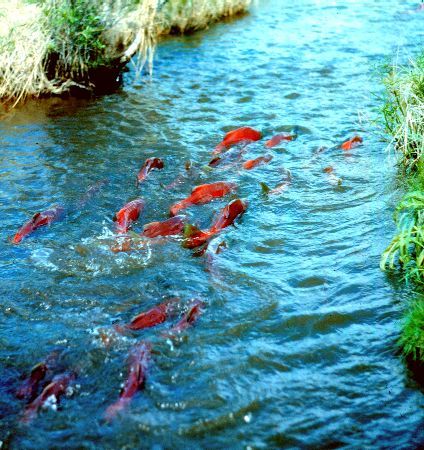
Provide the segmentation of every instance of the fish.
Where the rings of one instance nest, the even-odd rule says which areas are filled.
[[[175,180],[167,185],[161,186],[166,190],[171,190],[183,183],[183,182],[189,175],[191,171],[192,173],[192,164],[191,160],[187,160],[184,165],[185,167],[185,171],[184,173],[180,173]]]
[[[174,216],[167,220],[160,222],[154,222],[144,225],[142,236],[150,238],[154,238],[160,236],[165,236],[176,235],[180,234],[183,230],[184,226],[184,219],[180,216]]]
[[[274,188],[270,188],[266,183],[262,182],[260,183],[262,190],[263,193],[267,195],[275,195],[279,194],[283,192],[290,186],[292,177],[291,173],[288,169],[287,171],[287,175],[285,180]]]
[[[233,183],[223,182],[222,181],[209,184],[205,184],[197,186],[191,192],[190,196],[171,206],[170,211],[170,215],[174,216],[181,210],[193,205],[203,204],[207,203],[211,201],[215,198],[220,198],[236,190],[237,186]]]
[[[21,242],[23,238],[24,238],[40,227],[48,225],[60,219],[63,215],[65,211],[64,207],[59,205],[45,211],[34,214],[33,217],[20,228],[12,240],[12,243],[17,244]]]
[[[69,386],[76,378],[76,374],[73,372],[67,372],[55,376],[51,382],[45,387],[39,396],[26,407],[22,421],[27,423],[35,418],[40,408],[50,405],[54,406],[59,402],[61,397],[66,393]]]
[[[230,131],[225,135],[223,140],[216,146],[213,152],[214,154],[218,154],[234,145],[241,143],[248,143],[260,140],[262,136],[260,132],[250,127],[242,127],[235,130]]]
[[[175,308],[175,303],[179,301],[179,298],[172,298],[160,304],[159,304],[147,311],[141,313],[132,319],[130,323],[125,325],[124,328],[129,329],[133,331],[137,331],[142,329],[149,328],[153,327],[166,321],[170,314]]]
[[[75,208],[79,210],[85,208],[92,198],[100,192],[103,187],[109,184],[109,180],[107,179],[102,179],[95,183],[89,187],[84,195],[77,204]]]
[[[155,157],[154,157],[146,159],[137,176],[136,186],[142,182],[146,179],[148,175],[153,169],[157,169],[160,170],[164,168],[164,163],[162,159]]]
[[[129,374],[121,391],[118,400],[107,408],[105,415],[107,421],[113,420],[117,414],[127,407],[138,391],[144,389],[146,378],[146,374],[150,364],[151,358],[151,345],[147,342],[140,342],[133,347],[130,354],[130,361]]]
[[[261,164],[265,164],[271,161],[273,157],[270,155],[266,155],[257,158],[246,161],[243,164],[243,168],[247,170],[250,170]]]
[[[334,168],[330,166],[323,168],[323,172],[328,174],[328,178],[330,183],[334,185],[341,185],[342,183],[342,179],[336,176],[336,175],[334,172]]]
[[[340,147],[344,150],[350,150],[362,144],[363,140],[362,137],[355,135],[355,136],[348,140],[342,143]]]
[[[115,215],[113,219],[116,223],[116,227],[117,233],[122,234],[127,233],[133,221],[135,221],[139,218],[140,214],[144,208],[145,204],[144,199],[138,198],[124,205]]]
[[[271,148],[277,145],[281,142],[284,141],[292,141],[296,139],[297,138],[297,134],[285,133],[281,133],[274,136],[269,140],[264,143],[265,147],[270,148]]]
[[[204,244],[223,229],[233,224],[235,220],[243,214],[247,208],[247,202],[240,199],[235,199],[223,208],[209,230],[205,231],[202,231],[191,225],[186,225],[184,232],[186,240],[183,243],[183,247],[191,249],[198,247]]]
[[[40,362],[32,368],[29,376],[22,384],[15,394],[18,399],[26,399],[31,401],[35,398],[40,382],[44,380],[45,377],[48,370],[47,366],[44,362]]]
[[[179,334],[191,326],[193,326],[200,316],[202,314],[204,306],[205,306],[203,302],[199,300],[194,300],[187,312],[183,316],[177,324],[172,327],[169,331],[168,337],[175,337],[176,334]]]

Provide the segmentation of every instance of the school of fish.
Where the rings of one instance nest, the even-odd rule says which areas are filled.
[[[221,180],[192,187],[190,195],[169,206],[169,219],[144,224],[140,234],[133,231],[148,204],[140,197],[127,202],[114,215],[116,241],[110,248],[113,253],[136,251],[143,239],[154,240],[158,238],[179,240],[184,248],[194,250],[193,256],[203,256],[206,252],[218,254],[227,246],[223,240],[214,251],[208,250],[209,243],[242,216],[248,208],[247,200],[235,197],[238,187],[235,183]],[[28,423],[35,419],[41,410],[49,407],[55,410],[62,397],[73,392],[72,386],[79,375],[77,370],[61,366],[59,362],[61,352],[55,351],[34,366],[15,390],[15,397],[26,402],[20,422]],[[172,341],[195,324],[206,308],[206,302],[195,298],[186,302],[179,298],[169,298],[147,310],[141,312],[126,323],[115,324],[112,331],[119,335],[134,335],[141,330],[150,329],[170,321],[176,321],[165,331],[159,335],[166,341]],[[245,126],[228,132],[212,152],[212,158],[206,167],[212,170],[235,168],[249,171],[273,161],[273,156],[269,153],[241,161],[248,145],[262,139],[262,133],[248,126]],[[152,361],[153,347],[150,342],[144,340],[137,343],[130,348],[128,374],[116,401],[107,407],[103,418],[109,422],[127,409],[138,392],[144,389]],[[101,180],[90,188],[74,207],[56,205],[35,214],[21,226],[11,240],[12,244],[18,245],[37,230],[65,218],[75,210],[85,208],[91,199],[108,184],[107,180]],[[201,230],[187,221],[182,212],[188,208],[198,207],[216,200],[221,200],[230,195],[234,197],[218,212],[209,228]],[[136,186],[145,183],[154,169],[161,170],[166,167],[162,158],[152,157],[145,161],[136,176]],[[281,194],[291,186],[292,176],[289,170],[281,168],[282,181],[271,189],[265,182],[260,183],[263,194],[269,196]],[[266,149],[274,148],[283,142],[287,143],[296,140],[299,134],[295,131],[275,134],[263,144]],[[363,144],[363,139],[357,134],[335,147],[347,152]],[[322,169],[330,184],[340,185],[343,180],[336,175],[332,165]],[[175,181],[162,188],[167,191],[184,182],[186,175],[179,174]],[[191,170],[191,161],[185,163],[186,174]],[[315,157],[327,149],[321,146],[315,153]]]

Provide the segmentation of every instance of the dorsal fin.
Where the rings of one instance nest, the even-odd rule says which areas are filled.
[[[262,191],[264,194],[268,194],[271,189],[269,187],[266,183],[262,182],[260,184]]]
[[[185,224],[183,231],[184,238],[189,238],[199,234],[200,232],[201,234],[201,230],[195,226],[191,224]]]

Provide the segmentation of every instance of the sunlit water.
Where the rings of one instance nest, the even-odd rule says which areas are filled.
[[[371,122],[380,101],[370,93],[380,90],[373,68],[398,51],[402,60],[416,52],[423,43],[424,14],[405,14],[416,7],[414,1],[262,1],[251,14],[192,35],[168,39],[158,47],[153,81],[145,83],[129,72],[122,92],[90,102],[47,101],[30,104],[12,113],[0,126],[1,233],[0,440],[12,448],[337,448],[415,448],[424,442],[422,393],[411,379],[395,348],[406,298],[378,268],[379,256],[393,235],[393,168]],[[235,181],[250,207],[238,225],[227,229],[210,247],[226,240],[227,250],[196,259],[176,241],[153,243],[131,254],[114,254],[108,249],[113,237],[113,214],[127,201],[142,195],[147,207],[135,230],[140,231],[143,223],[167,218],[169,205],[187,195],[195,184],[219,180]],[[28,426],[19,422],[25,404],[14,397],[20,376],[58,347],[63,349],[60,364],[79,372],[73,397],[63,399],[59,411],[44,411]],[[267,136],[299,127],[299,140],[265,151],[263,141],[249,146],[245,158],[272,153],[272,162],[248,172],[239,168],[204,170],[213,149],[226,131],[244,125],[254,126]],[[195,296],[208,305],[198,323],[172,345],[162,337],[172,322],[119,339],[111,332],[113,323],[126,321],[169,296],[181,296],[181,309]],[[128,350],[140,339],[151,340],[155,350],[145,390],[136,395],[130,407],[112,423],[104,423],[104,410],[116,399],[126,375]],[[15,247],[6,240],[27,218],[53,204],[75,204],[91,184],[105,178],[111,180],[85,209],[71,212],[64,220],[36,233]],[[152,173],[147,183],[136,189],[135,176],[146,156],[162,156],[166,169]],[[205,228],[225,201],[187,210],[190,221]],[[280,182],[284,168],[293,174],[292,185],[279,196],[263,197],[259,183],[263,180],[272,187]],[[357,132],[364,137],[364,145],[346,154],[336,146]],[[334,185],[322,168],[332,165],[343,185]],[[172,191],[161,188],[182,174],[181,183]],[[194,170],[185,175],[184,162],[190,158]],[[320,145],[330,149],[314,156]]]

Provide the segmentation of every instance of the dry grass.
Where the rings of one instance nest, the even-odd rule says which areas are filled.
[[[247,10],[251,4],[251,0],[191,0],[186,1],[176,0],[168,0],[158,14],[157,23],[159,34],[167,34],[171,32],[182,32],[195,30],[207,27],[211,23],[223,18],[235,15]]]
[[[49,45],[49,35],[40,9],[35,5],[27,5],[18,0],[0,0],[0,98],[17,103],[22,98],[29,95],[38,95],[44,91],[52,88],[45,74],[44,67],[44,61]]]
[[[72,86],[93,89],[89,76],[90,70],[100,66],[113,66],[122,67],[131,60],[136,61],[138,71],[145,67],[151,71],[157,35],[178,32],[203,28],[220,18],[240,13],[249,7],[251,0],[105,0],[45,0],[41,3],[26,4],[24,0],[0,0],[0,99],[5,103],[13,106],[21,100],[46,94],[59,94],[65,92]]]

